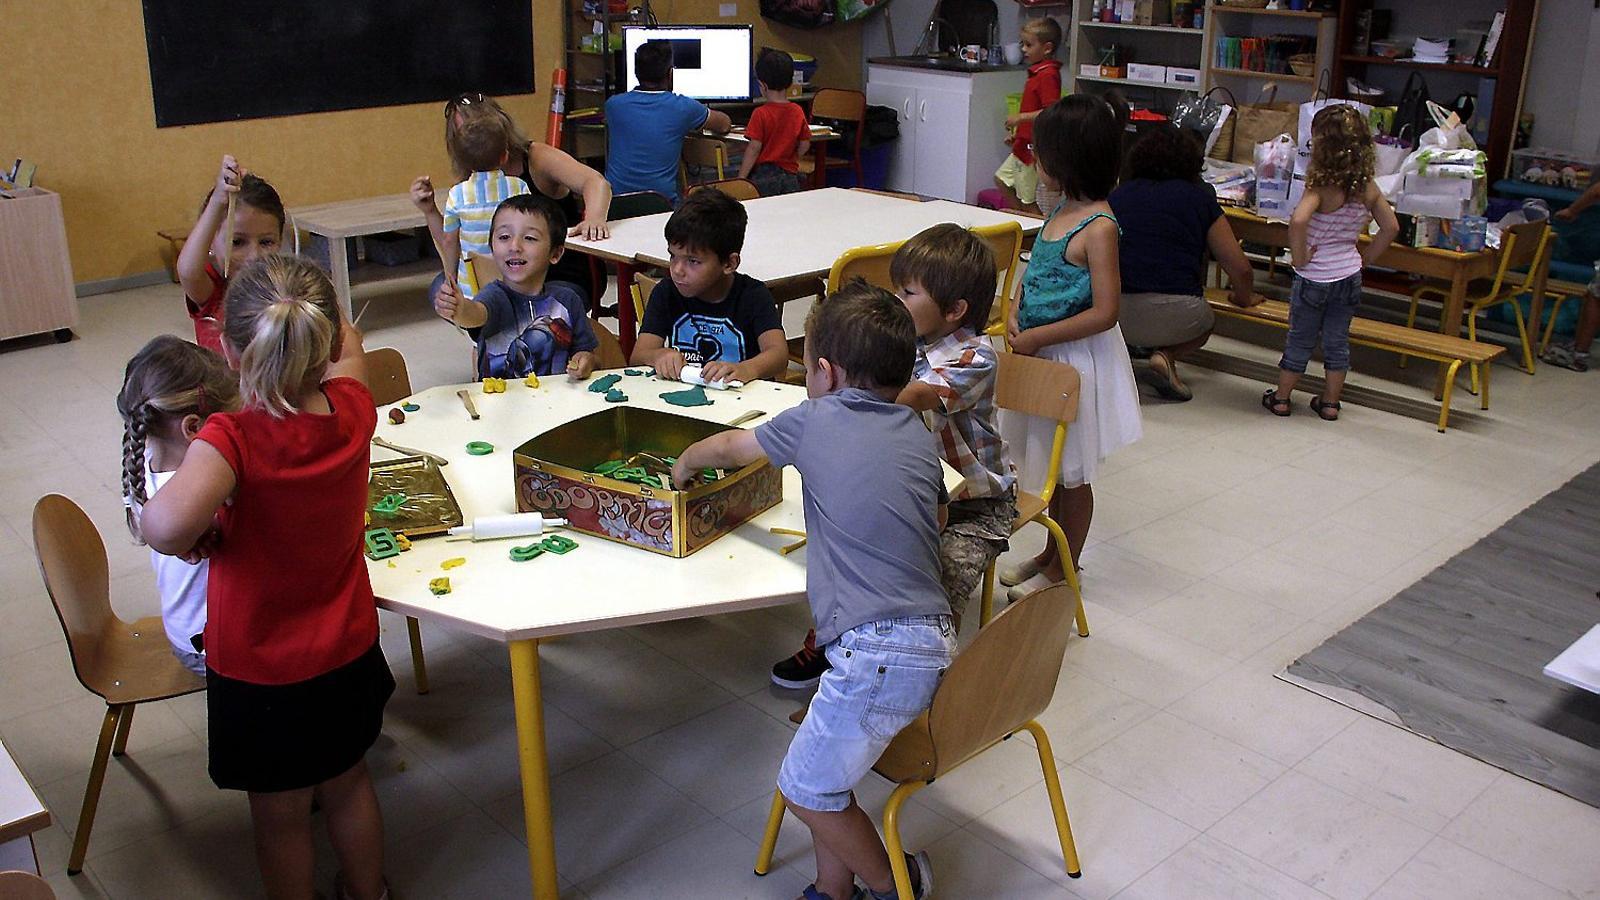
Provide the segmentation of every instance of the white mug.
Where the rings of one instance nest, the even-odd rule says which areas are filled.
[[[982,61],[984,52],[982,46],[975,44],[970,44],[962,47],[960,53],[960,58],[964,63],[971,64],[978,64]]]
[[[1004,50],[1004,57],[1006,64],[1015,66],[1020,64],[1023,60],[1023,55],[1020,43],[1013,42],[1005,45]]]

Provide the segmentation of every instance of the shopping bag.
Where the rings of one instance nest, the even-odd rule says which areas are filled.
[[[1253,152],[1256,181],[1256,212],[1264,218],[1287,220],[1292,212],[1291,200],[1295,160],[1295,140],[1285,133],[1256,145]]]
[[[1271,140],[1279,134],[1291,133],[1296,126],[1297,104],[1275,102],[1277,83],[1268,83],[1263,90],[1257,103],[1242,104],[1236,108],[1233,118],[1231,155],[1224,157],[1214,150],[1213,157],[1229,159],[1234,162],[1249,164],[1253,163],[1254,150],[1259,143]]]
[[[1421,135],[1431,124],[1427,107],[1430,98],[1426,81],[1421,71],[1412,71],[1406,81],[1398,102],[1389,133],[1394,136],[1403,136],[1406,129],[1413,137]]]
[[[1220,139],[1227,121],[1237,102],[1228,88],[1216,87],[1201,95],[1186,95],[1175,105],[1171,118],[1172,125],[1189,132],[1204,144],[1204,152],[1209,155]],[[1212,96],[1220,92],[1226,95],[1231,104]]]

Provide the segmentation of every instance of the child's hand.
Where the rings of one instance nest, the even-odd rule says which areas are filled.
[[[223,155],[216,185],[209,202],[214,205],[225,206],[230,195],[238,193],[244,172],[232,155]]]
[[[1568,223],[1575,221],[1577,218],[1577,213],[1569,206],[1553,214],[1554,219],[1561,222]]]
[[[673,380],[679,380],[686,361],[681,352],[674,350],[667,350],[659,355],[654,362],[655,371],[658,377]]]
[[[592,373],[595,367],[595,361],[592,353],[586,351],[575,354],[569,361],[566,370],[569,380],[580,381],[587,379]]]
[[[703,380],[708,382],[717,381],[726,381],[735,380],[737,373],[737,367],[733,364],[722,360],[705,364],[702,368],[701,375]]]
[[[411,185],[410,190],[411,199],[416,206],[425,213],[437,213],[438,209],[435,200],[434,190],[429,176],[424,175],[416,178]]]
[[[1014,131],[1022,120],[1020,113],[1013,113],[1007,115],[1005,119],[1005,124],[1007,128]]]
[[[177,557],[190,565],[197,565],[212,556],[220,542],[220,530],[214,525],[205,532],[188,552]]]
[[[698,471],[687,466],[681,455],[674,463],[672,471],[672,480],[675,487],[681,489],[688,487],[698,475]]]
[[[1029,356],[1035,355],[1042,345],[1038,336],[1038,329],[1028,329],[1019,331],[1012,330],[1008,331],[1008,339],[1012,352],[1022,355]]]
[[[457,314],[461,307],[462,300],[457,287],[453,280],[447,279],[441,286],[434,299],[434,307],[437,314],[449,321],[454,322]]]

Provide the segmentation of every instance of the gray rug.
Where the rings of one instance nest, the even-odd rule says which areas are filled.
[[[1598,464],[1537,502],[1463,552],[1292,664],[1279,677],[1596,807],[1600,807],[1600,697],[1542,675],[1543,666],[1600,620],[1600,469]]]

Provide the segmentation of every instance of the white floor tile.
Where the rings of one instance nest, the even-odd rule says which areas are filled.
[[[1117,900],[1167,900],[1171,898],[1214,898],[1218,900],[1325,900],[1326,895],[1206,835],[1200,835],[1117,895]]]
[[[1371,896],[1376,900],[1498,900],[1515,897],[1519,900],[1557,900],[1570,896],[1488,858],[1441,838],[1434,838]]]
[[[1225,656],[1179,638],[1139,621],[1124,619],[1099,629],[1087,640],[1070,645],[1063,664],[1069,671],[1095,679],[1153,706],[1163,706],[1199,688],[1230,666]]]
[[[1229,589],[1208,579],[1190,586],[1138,614],[1136,618],[1166,632],[1235,660],[1243,660],[1305,622],[1301,617],[1245,592]]]
[[[1507,773],[1503,773],[1441,832],[1440,836],[1579,898],[1600,897],[1600,855],[1594,852],[1600,845],[1600,810]]]
[[[758,797],[769,797],[776,784],[777,772],[795,732],[749,704],[736,700],[623,748],[626,754],[704,808],[716,814],[724,814]]]
[[[647,897],[707,897],[791,900],[811,881],[811,875],[794,867],[779,868],[762,877],[752,873],[758,845],[719,819],[688,830],[667,843],[580,884],[583,891],[592,900],[622,900]]]
[[[1265,672],[1241,664],[1200,689],[1188,694],[1166,707],[1170,713],[1287,766],[1294,765],[1347,726],[1360,714],[1311,692],[1282,681]]]

